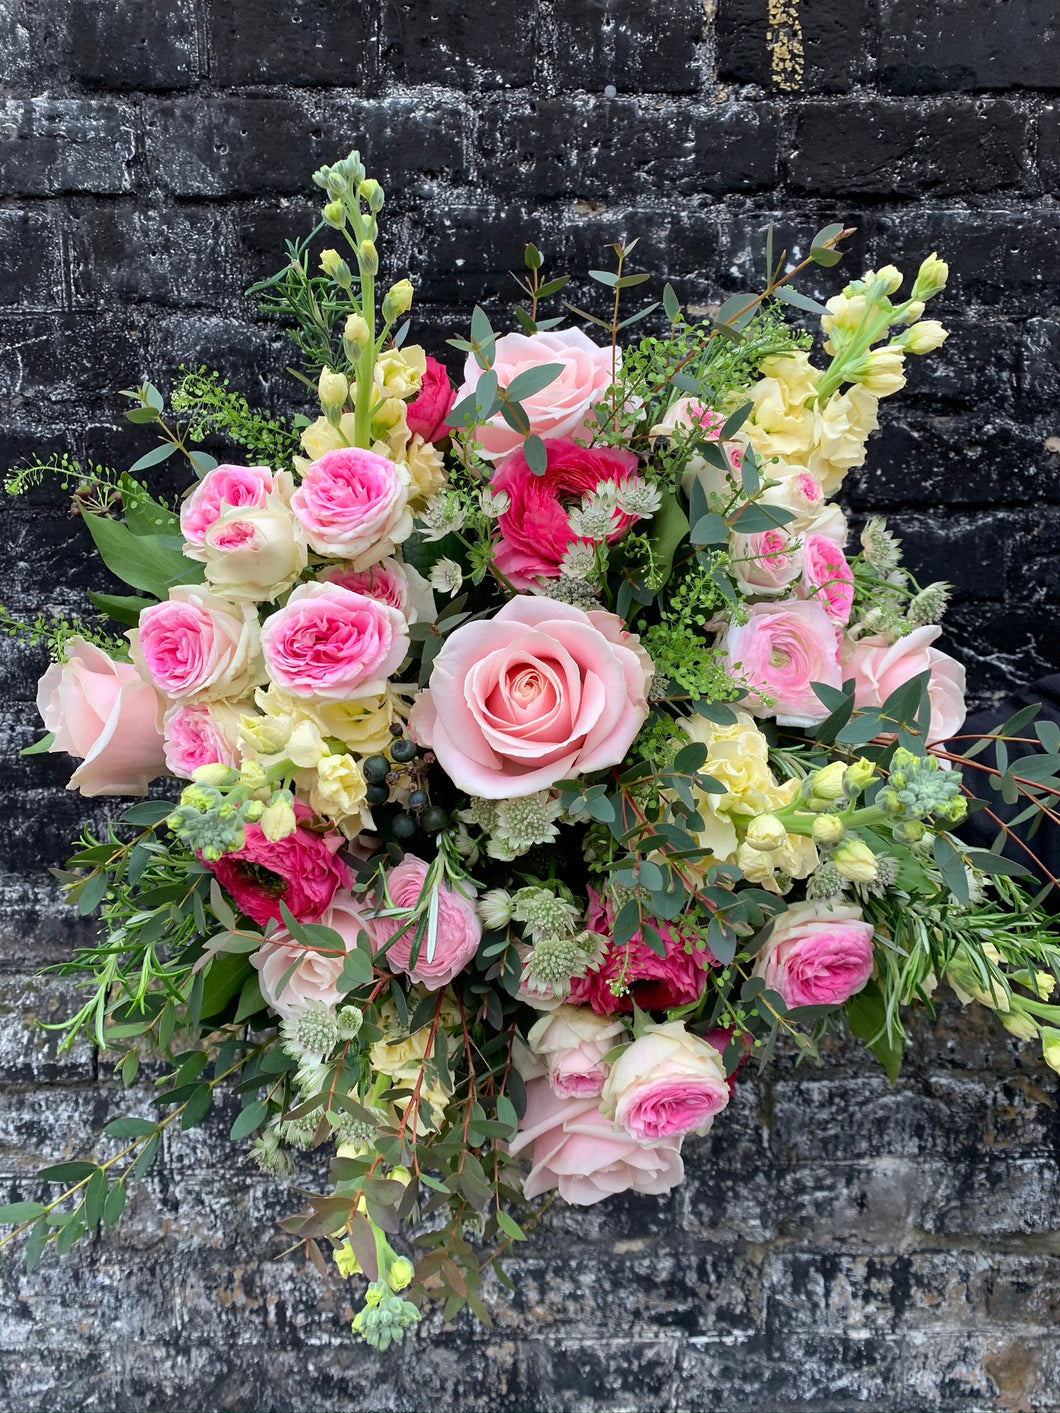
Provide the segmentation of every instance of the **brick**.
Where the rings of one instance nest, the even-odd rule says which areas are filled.
[[[184,307],[207,306],[215,309],[240,292],[232,279],[230,255],[230,221],[225,211],[186,204],[163,214],[157,204],[75,203],[71,208],[70,252],[74,298],[79,303],[103,307],[146,303]]]
[[[1053,89],[1060,87],[1060,34],[1055,7],[1046,0],[1011,0],[1003,6],[982,6],[974,0],[941,0],[927,8],[913,0],[884,0],[881,17],[878,80],[883,90],[903,94],[980,90]]]
[[[1013,104],[1003,100],[975,104],[951,100],[917,105],[906,102],[858,102],[855,122],[845,121],[834,104],[811,101],[801,104],[795,118],[790,169],[792,190],[798,193],[891,196],[897,192],[930,193],[935,196],[990,192],[1020,185],[1024,178],[1024,164],[1028,141],[1026,118]]]
[[[598,92],[610,84],[620,92],[695,92],[699,86],[697,47],[702,41],[704,12],[699,0],[674,0],[673,5],[632,7],[613,0],[565,0],[555,11],[555,48],[552,66],[559,86]]]
[[[34,308],[58,308],[63,303],[63,275],[59,223],[56,212],[36,209],[5,209],[0,212],[0,305]]]
[[[140,89],[187,89],[195,84],[201,67],[198,48],[199,0],[169,0],[163,5],[127,8],[97,3],[97,0],[64,0],[61,19],[62,25],[61,53],[64,70],[74,82],[109,90]]]
[[[1046,190],[1055,193],[1060,183],[1060,108],[1055,103],[1043,107],[1038,119],[1038,158],[1040,174],[1043,186]]]
[[[955,600],[972,599],[979,601],[1004,598],[1006,554],[1010,543],[1015,537],[1018,521],[1001,511],[963,515],[955,510],[932,514],[930,519],[920,513],[892,515],[888,519],[889,527],[898,535],[903,545],[903,563],[921,584],[944,577],[953,587]]]
[[[127,106],[107,99],[21,99],[0,99],[0,147],[5,173],[5,186],[7,193],[38,196],[79,191],[117,193],[130,189],[130,167],[135,151],[134,116]]]
[[[291,0],[281,10],[269,15],[268,25],[261,29],[262,12],[252,0],[232,0],[224,6],[214,8],[210,24],[213,78],[223,86],[256,86],[263,83],[375,89],[375,5],[337,6],[326,0]],[[250,34],[258,35],[257,42],[247,43]]]
[[[402,84],[442,84],[471,89],[523,87],[532,81],[535,65],[537,7],[532,0],[481,0],[474,8],[439,0],[384,0],[382,19],[382,71]]]
[[[866,0],[840,3],[822,3],[801,7],[798,12],[803,68],[799,91],[815,94],[844,93],[870,76],[874,42],[872,10]],[[768,0],[718,0],[715,16],[718,79],[725,83],[752,84],[768,89],[774,86],[773,57],[768,40],[770,29]]]

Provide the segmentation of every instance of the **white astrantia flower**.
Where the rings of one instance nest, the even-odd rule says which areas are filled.
[[[586,580],[596,567],[596,556],[594,546],[582,540],[576,540],[566,547],[560,565],[561,576],[578,581]]]
[[[463,573],[459,565],[449,558],[443,557],[433,566],[429,579],[432,588],[441,593],[443,592],[453,596],[458,592],[463,581]]]
[[[510,505],[511,499],[507,491],[495,491],[485,487],[480,493],[480,503],[483,514],[490,519],[494,519],[505,513]]]
[[[423,539],[428,542],[435,542],[462,528],[466,520],[467,510],[459,496],[451,492],[440,492],[430,497],[420,517]]]
[[[638,518],[649,518],[657,512],[661,504],[661,492],[657,486],[637,478],[630,478],[621,482],[617,487],[617,507],[623,514]]]
[[[580,914],[573,905],[557,896],[547,889],[536,887],[523,887],[513,897],[513,918],[522,923],[528,935],[534,940],[567,936],[573,933]]]

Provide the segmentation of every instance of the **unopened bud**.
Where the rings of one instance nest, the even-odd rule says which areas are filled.
[[[277,842],[294,833],[297,827],[297,820],[293,806],[293,800],[289,791],[278,791],[264,811],[260,820],[260,827],[265,838],[270,842]]]
[[[916,278],[912,292],[912,298],[925,301],[940,292],[946,285],[949,272],[948,265],[933,252],[921,265]]]
[[[1060,1030],[1050,1027],[1043,1026],[1040,1033],[1042,1041],[1043,1057],[1047,1065],[1055,1071],[1060,1074]]]
[[[384,199],[383,191],[378,181],[371,178],[366,178],[359,183],[358,193],[373,213],[377,213],[382,208]]]
[[[876,770],[874,763],[866,758],[860,758],[846,767],[843,773],[843,793],[848,798],[854,798],[865,790],[871,781],[875,778]]]
[[[387,1282],[393,1292],[398,1292],[406,1288],[411,1282],[415,1273],[412,1263],[403,1257],[398,1257],[391,1264],[386,1276]]]
[[[339,200],[333,200],[323,207],[322,216],[327,224],[337,229],[342,229],[345,224],[345,214],[343,203]]]
[[[343,338],[345,350],[351,362],[356,362],[360,351],[369,343],[370,333],[367,322],[361,314],[353,313],[348,316],[344,327]]]
[[[349,382],[343,373],[333,371],[326,365],[321,371],[318,381],[318,395],[321,405],[327,413],[332,410],[341,412],[346,403],[349,391]]]
[[[352,284],[352,274],[346,261],[333,249],[328,249],[322,252],[320,259],[320,267],[326,275],[341,287],[348,290]]]
[[[845,830],[842,821],[835,814],[820,814],[813,820],[812,836],[814,843],[826,847],[831,847],[839,843],[844,836]]]
[[[915,355],[924,355],[940,347],[948,336],[948,332],[938,320],[923,320],[911,327],[902,335],[901,342],[906,351]]]
[[[869,847],[861,840],[847,838],[832,853],[832,861],[843,878],[856,883],[870,883],[876,880],[878,869],[875,856]]]
[[[259,799],[252,799],[245,804],[242,811],[244,819],[248,822],[253,823],[259,821],[266,807],[265,802]]]
[[[882,284],[885,293],[890,294],[894,292],[901,286],[903,275],[894,265],[886,265],[875,272],[875,282]]]
[[[258,761],[247,761],[242,766],[239,773],[240,784],[250,790],[256,791],[263,789],[267,784],[267,774],[263,766]]]
[[[238,778],[237,771],[218,762],[214,762],[197,767],[192,773],[191,777],[195,784],[203,786],[224,787],[233,785]]]
[[[1039,1031],[1037,1025],[1030,1016],[1023,1012],[1011,1010],[1000,1014],[999,1018],[1006,1031],[1021,1040],[1031,1040],[1037,1037]]]
[[[360,242],[358,249],[358,261],[363,275],[372,276],[378,274],[379,264],[377,251],[373,241],[369,239],[365,239]]]
[[[787,832],[781,820],[771,813],[765,813],[752,818],[747,828],[745,840],[751,847],[764,852],[771,852],[783,847],[787,841]]]
[[[847,767],[843,761],[834,761],[830,765],[814,772],[811,778],[812,796],[829,801],[835,801],[843,796],[843,779]]]
[[[383,319],[388,323],[392,323],[408,311],[412,304],[414,291],[411,282],[407,279],[403,279],[392,286],[384,298],[382,306]]]

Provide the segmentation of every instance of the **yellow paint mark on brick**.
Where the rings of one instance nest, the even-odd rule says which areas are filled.
[[[768,20],[766,42],[770,52],[771,73],[774,87],[782,91],[793,92],[801,88],[804,68],[802,33],[799,15],[799,0],[768,0]]]

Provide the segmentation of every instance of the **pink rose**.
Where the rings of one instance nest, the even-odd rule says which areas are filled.
[[[228,508],[263,508],[274,489],[273,473],[266,467],[245,467],[230,465],[219,465],[207,473],[183,502],[180,512],[181,531],[185,540],[196,546],[202,546],[207,531]]]
[[[680,1152],[681,1139],[665,1138],[650,1145],[640,1144],[602,1115],[594,1098],[570,1099],[555,1096],[546,1078],[533,1079],[526,1084],[527,1104],[518,1135],[509,1149],[514,1156],[533,1145],[532,1168],[524,1183],[524,1196],[529,1200],[555,1188],[564,1200],[575,1205],[590,1205],[626,1190],[658,1195],[670,1190],[682,1180],[684,1170]]]
[[[686,949],[684,936],[668,924],[660,922],[655,925],[665,947],[665,956],[661,957],[647,944],[639,928],[626,943],[618,945],[613,940],[614,907],[589,887],[586,927],[606,938],[604,955],[598,966],[571,981],[570,999],[574,1005],[591,1007],[594,1012],[603,1015],[632,1011],[635,1003],[640,1010],[663,1010],[697,1001],[706,985],[706,967],[715,964],[710,953]],[[614,982],[624,983],[617,991],[611,990]]]
[[[456,393],[450,382],[445,368],[439,361],[428,355],[426,359],[426,368],[418,395],[405,406],[406,421],[410,434],[420,436],[424,442],[432,443],[443,440],[450,434],[446,419],[456,399]]]
[[[646,695],[653,671],[651,660],[616,615],[601,611],[589,612],[544,598],[516,596],[489,620],[466,623],[452,632],[433,663],[429,689],[419,694],[409,719],[409,731],[419,744],[430,747],[457,788],[484,799],[512,798],[533,794],[572,774],[586,774],[621,761],[648,714]]]
[[[692,1133],[706,1134],[716,1114],[727,1105],[730,1094],[722,1061],[713,1044],[688,1032],[678,1019],[664,1024],[650,1025],[616,1058],[604,1086],[600,1106],[601,1112],[622,1126],[630,1136],[645,1143]]]
[[[731,536],[732,567],[735,580],[748,595],[774,597],[783,593],[799,575],[803,566],[802,551],[797,542],[784,530],[771,529],[750,535],[735,534]]]
[[[81,761],[66,788],[79,790],[85,797],[103,795],[146,795],[149,782],[165,770],[162,736],[157,723],[162,704],[154,688],[145,682],[132,664],[114,661],[102,649],[79,638],[69,639],[66,662],[50,666],[39,680],[36,704],[47,730],[55,734],[49,752],[65,752]]]
[[[545,1064],[548,1081],[555,1095],[565,1098],[589,1098],[601,1094],[609,1068],[602,1058],[628,1034],[622,1022],[600,1016],[585,1007],[561,1004],[540,1018],[529,1031],[527,1041],[531,1053]]]
[[[344,841],[336,831],[321,833],[318,828],[306,827],[315,820],[311,810],[297,801],[294,808],[298,824],[293,833],[277,841],[268,841],[258,824],[247,825],[244,847],[207,864],[242,912],[262,926],[272,919],[281,922],[280,904],[281,900],[298,922],[316,922],[331,904],[338,888],[350,888],[353,878],[351,870],[335,853]]]
[[[559,578],[561,561],[568,546],[578,541],[568,522],[568,511],[602,482],[617,485],[635,476],[638,463],[636,455],[624,450],[583,448],[571,439],[546,440],[547,468],[541,476],[533,475],[521,450],[514,451],[500,464],[491,480],[491,490],[507,492],[510,504],[497,521],[502,539],[496,551],[496,565],[518,590],[534,588],[538,578]],[[616,508],[612,517],[613,529],[607,536],[609,544],[621,538],[635,519]]]
[[[407,468],[369,451],[356,448],[343,448],[327,452],[307,467],[300,485],[291,498],[291,508],[303,527],[311,547],[319,553],[351,560],[355,569],[363,569],[392,553],[396,545],[406,539],[412,530],[412,517],[407,507],[411,482]]]
[[[142,676],[170,698],[206,700],[241,697],[264,679],[261,671],[259,625],[255,608],[250,605],[235,605],[197,586],[181,585],[170,590],[169,600],[142,610],[137,629],[130,630],[131,656]]]
[[[849,620],[854,600],[854,582],[853,573],[842,549],[833,539],[821,534],[808,534],[803,541],[803,585],[809,596],[819,603],[827,615],[837,623],[845,625]]]
[[[914,630],[890,645],[880,636],[866,637],[849,646],[845,659],[845,673],[855,680],[855,704],[858,709],[880,707],[893,692],[919,674],[929,671],[928,693],[931,711],[929,742],[949,741],[960,730],[966,715],[965,699],[966,675],[964,666],[932,645],[942,631],[937,625],[927,625]]]
[[[393,939],[383,956],[392,970],[405,973],[431,991],[439,990],[450,982],[474,957],[481,939],[482,927],[475,905],[475,892],[471,885],[466,885],[466,893],[443,882],[438,894],[437,934],[434,957],[429,960],[426,931],[422,938],[415,963],[409,966],[416,935],[416,926],[405,927],[405,919],[373,916],[372,935],[377,950]],[[403,861],[387,874],[387,890],[395,908],[413,908],[419,899],[429,866],[415,855],[406,855]]]
[[[324,570],[317,576],[320,582],[335,584],[398,609],[410,625],[419,621],[433,622],[437,615],[433,592],[429,583],[413,566],[402,563],[393,558],[386,558],[364,570],[358,571],[349,566],[334,566]]]
[[[271,681],[292,695],[317,697],[328,701],[342,701],[383,692],[387,680],[408,653],[409,640],[406,619],[398,609],[335,584],[311,583],[296,587],[285,606],[270,617],[262,630],[262,649]]]
[[[285,1018],[292,1018],[316,1003],[332,1010],[343,997],[337,985],[348,953],[356,949],[360,933],[371,931],[366,912],[351,894],[337,892],[330,905],[318,918],[319,925],[332,929],[341,936],[342,950],[320,951],[301,946],[282,926],[250,956],[251,963],[259,973],[259,987],[263,998],[273,1011]]]
[[[503,335],[496,341],[493,368],[502,387],[508,387],[519,374],[549,364],[562,364],[562,371],[547,387],[519,401],[530,422],[530,432],[544,439],[584,435],[593,405],[601,399],[613,381],[612,350],[596,345],[579,329],[549,331],[529,336],[515,333]],[[510,427],[499,414],[476,430],[483,456],[494,461],[521,447],[524,435]],[[464,380],[455,397],[461,401],[473,392],[483,371],[470,353],[465,363]]]
[[[837,628],[818,603],[811,601],[750,604],[746,623],[731,623],[721,642],[726,669],[735,680],[746,682],[750,695],[744,705],[757,716],[772,716],[783,725],[809,726],[825,720],[829,710],[814,693],[811,683],[819,682],[839,689],[842,683]]]
[[[194,770],[203,765],[217,763],[233,768],[239,768],[238,734],[240,710],[226,703],[200,704],[181,703],[168,708],[163,719],[166,768],[177,778],[190,779]]]
[[[814,1005],[840,1004],[863,988],[873,969],[873,926],[862,921],[859,908],[818,902],[792,903],[776,920],[771,935],[757,958],[754,974],[763,978],[767,987],[778,992],[789,1008]]]

